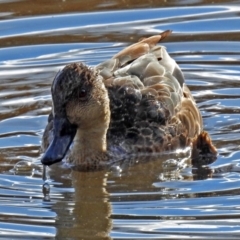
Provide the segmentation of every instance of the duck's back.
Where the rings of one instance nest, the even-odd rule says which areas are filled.
[[[97,66],[103,78],[109,93],[111,114],[111,120],[108,132],[108,142],[115,145],[120,143],[126,147],[129,151],[140,152],[157,152],[165,150],[170,150],[189,145],[190,139],[199,135],[202,130],[202,118],[189,90],[185,84],[183,75],[180,69],[176,63],[168,54],[164,46],[155,45],[171,32],[167,31],[162,34],[145,39],[125,49],[113,57],[112,59]]]

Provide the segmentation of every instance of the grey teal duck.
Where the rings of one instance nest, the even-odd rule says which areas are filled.
[[[58,72],[52,84],[51,90],[53,107],[48,119],[48,123],[45,129],[42,140],[42,147],[43,155],[41,160],[44,165],[49,165],[61,161],[65,156],[69,163],[84,169],[95,169],[103,167],[128,156],[143,156],[159,155],[163,153],[190,146],[192,150],[192,162],[201,165],[211,162],[215,157],[217,152],[207,132],[203,131],[203,123],[201,114],[185,82],[183,74],[176,62],[170,57],[165,47],[156,44],[169,35],[172,31],[166,31],[161,34],[146,38],[124,49],[108,60],[94,67],[89,67],[82,63],[71,63]]]

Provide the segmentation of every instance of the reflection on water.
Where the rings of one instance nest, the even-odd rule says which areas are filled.
[[[81,1],[74,0],[53,2],[25,0],[21,1],[0,1],[0,167],[0,230],[0,238],[9,239],[21,238],[26,239],[124,239],[185,239],[189,238],[204,239],[238,239],[240,235],[239,219],[240,169],[239,135],[240,131],[240,63],[239,5],[238,1],[146,1],[140,4],[133,1],[101,1],[93,0],[85,4]],[[205,130],[209,131],[219,152],[218,160],[210,166],[199,169],[193,169],[187,160],[180,165],[173,165],[169,170],[169,163],[175,163],[177,159],[171,159],[167,162],[163,160],[137,165],[122,170],[117,168],[111,171],[85,172],[72,171],[60,163],[48,169],[46,181],[42,179],[43,169],[39,160],[39,151],[40,141],[51,106],[50,91],[51,81],[58,70],[68,63],[76,61],[83,61],[90,65],[95,65],[109,58],[127,43],[166,29],[173,29],[173,34],[165,44],[171,55],[180,65],[184,72],[187,83],[190,87],[204,117]]]
[[[89,172],[91,173],[84,172],[72,171],[61,169],[62,170],[56,169],[62,175],[58,180],[71,187],[66,192],[66,188],[54,186],[56,183],[50,184],[50,202],[54,201],[52,208],[58,215],[56,221],[56,225],[58,228],[58,237],[64,239],[77,237],[81,239],[109,239],[108,234],[111,228],[111,205],[108,200],[109,195],[105,189],[106,185],[107,172]],[[58,200],[55,199],[53,191],[55,190],[58,194],[62,192]],[[55,172],[51,172],[55,175],[52,178],[56,179]]]

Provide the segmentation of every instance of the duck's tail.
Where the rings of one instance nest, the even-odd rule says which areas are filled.
[[[192,145],[192,164],[195,166],[200,166],[210,164],[214,162],[217,158],[217,150],[213,144],[211,139],[208,133],[204,131],[203,131],[193,140]]]

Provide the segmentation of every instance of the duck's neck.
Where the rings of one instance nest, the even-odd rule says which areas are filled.
[[[100,164],[100,161],[101,162],[107,161],[107,140],[106,138],[108,126],[104,125],[106,126],[96,126],[93,128],[81,130],[83,129],[78,130],[74,140],[73,148],[72,149],[69,157],[69,161],[75,165],[87,165]]]

